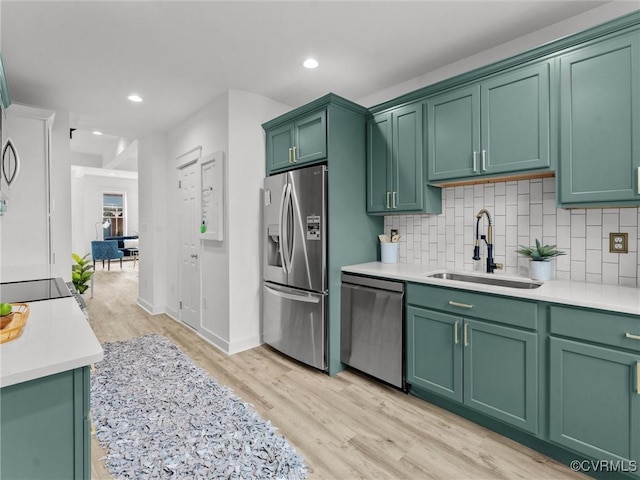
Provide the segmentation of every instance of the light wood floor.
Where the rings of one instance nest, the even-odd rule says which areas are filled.
[[[292,361],[265,346],[230,356],[224,354],[193,333],[189,328],[163,315],[151,316],[135,304],[137,293],[137,272],[128,261],[122,270],[113,267],[111,272],[96,271],[94,298],[87,300],[91,324],[100,342],[116,341],[151,333],[159,333],[169,338],[197,364],[255,408],[264,419],[271,421],[306,460],[310,479],[554,479],[587,478],[572,472],[568,468],[541,454],[426,402],[371,381],[351,372],[344,372],[333,378]],[[100,458],[105,454],[93,438],[92,466],[94,479],[110,478]]]

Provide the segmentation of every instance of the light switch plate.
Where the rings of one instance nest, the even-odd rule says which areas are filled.
[[[609,233],[610,241],[610,247],[609,249],[610,253],[628,253],[628,233]]]

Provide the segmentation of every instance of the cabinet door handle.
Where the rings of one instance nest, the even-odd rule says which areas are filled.
[[[393,191],[392,194],[392,208],[395,209],[397,208],[396,203],[396,196],[397,192],[395,191]]]
[[[288,151],[288,163],[291,164],[292,162],[292,148],[289,148]]]
[[[464,322],[463,333],[463,343],[464,347],[467,347],[468,345],[468,323],[466,322]]]
[[[449,305],[464,308],[469,309],[473,308],[473,305],[454,301],[452,300],[451,299],[448,303]]]
[[[472,155],[473,161],[473,172],[477,172],[477,151],[473,151],[473,157]]]
[[[459,343],[458,330],[459,326],[459,322],[457,319],[454,323],[454,344],[458,344]]]
[[[625,335],[626,338],[637,340],[640,340],[640,335],[635,335],[627,332]]]
[[[640,167],[637,167],[637,193],[640,194]]]
[[[391,192],[386,192],[386,208],[389,209],[390,209],[390,196]]]
[[[640,394],[640,362],[636,362],[636,393],[639,394]]]
[[[297,162],[296,155],[296,151],[297,147],[293,146],[295,147],[292,147],[292,163],[296,163]]]
[[[486,150],[482,150],[482,171],[486,171]]]

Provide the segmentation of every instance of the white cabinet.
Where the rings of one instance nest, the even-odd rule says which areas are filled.
[[[0,252],[3,267],[51,264],[51,257],[49,216],[50,206],[50,164],[49,160],[51,125],[54,113],[13,104],[8,110],[2,124],[2,145],[10,138],[15,147],[20,163],[19,172],[9,188],[4,178],[1,182],[3,196],[7,202],[7,211],[0,218]]]

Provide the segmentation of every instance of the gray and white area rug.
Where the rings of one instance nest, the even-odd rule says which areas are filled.
[[[103,344],[104,360],[96,364],[91,380],[91,410],[98,440],[107,452],[106,465],[111,474],[118,478],[227,479],[304,479],[308,475],[304,461],[270,423],[261,419],[251,406],[239,400],[229,388],[220,385],[163,336],[152,334],[128,340]]]

